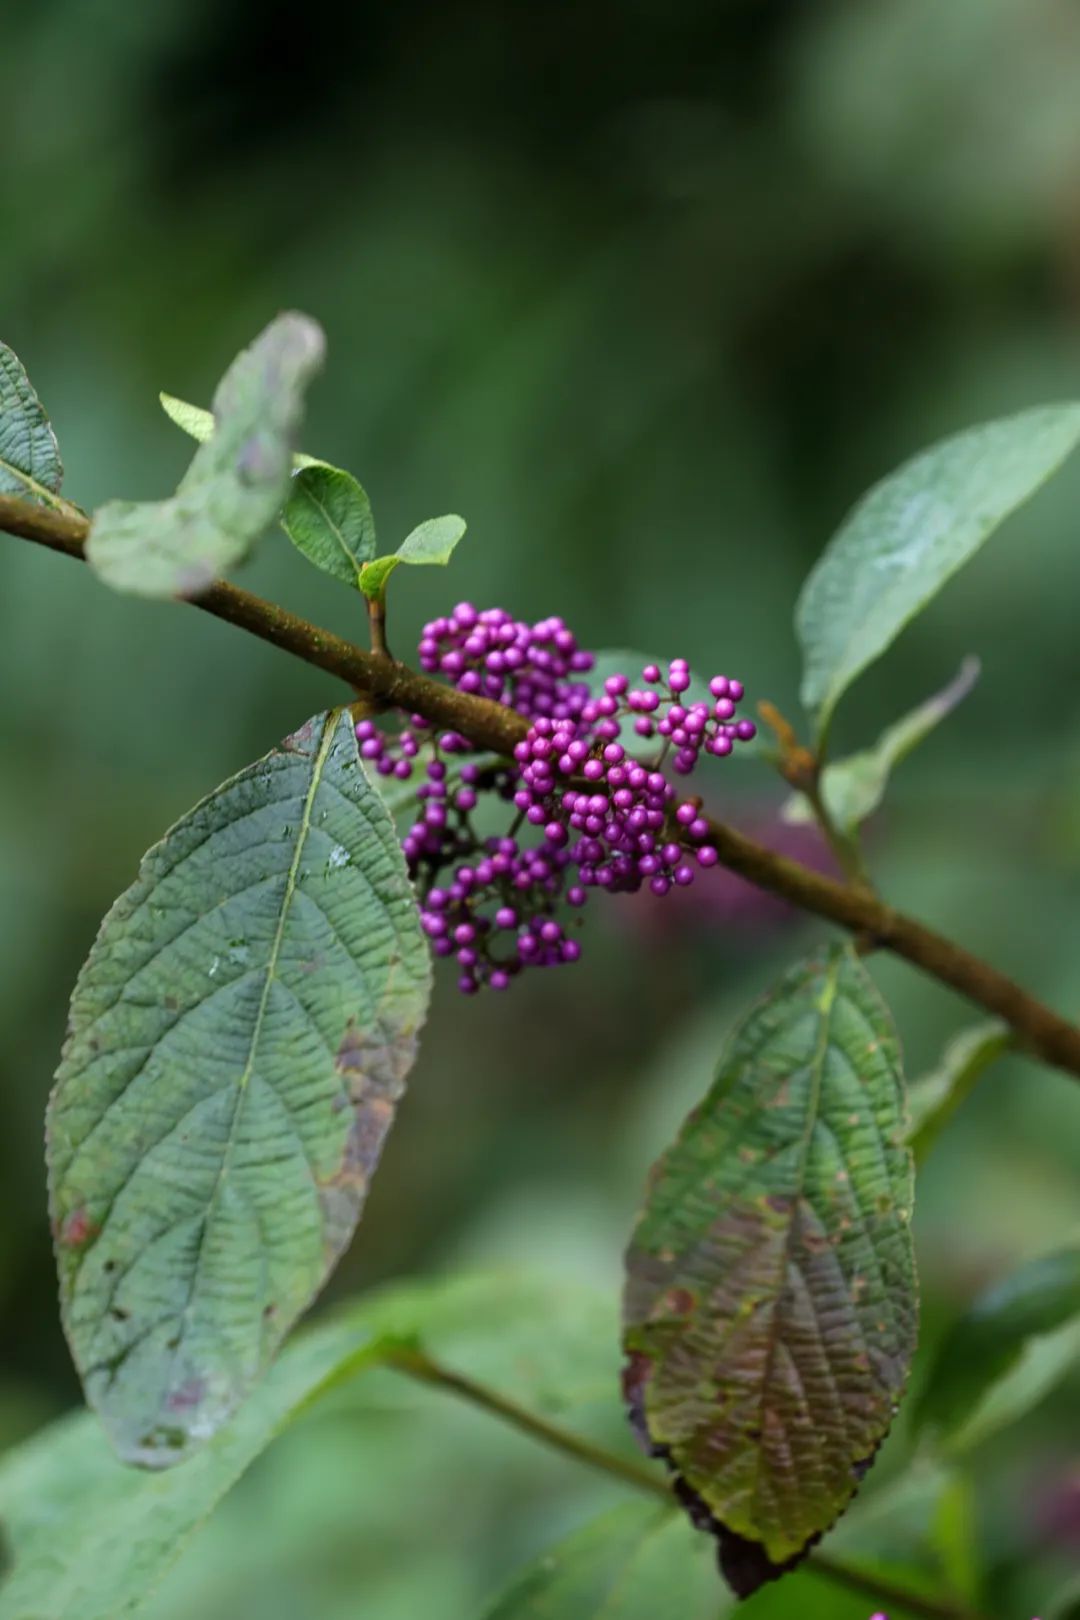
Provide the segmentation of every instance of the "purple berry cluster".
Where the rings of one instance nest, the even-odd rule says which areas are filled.
[[[720,675],[708,682],[708,697],[690,698],[691,673],[685,660],[646,665],[636,687],[623,672],[609,676],[595,694],[585,678],[596,662],[558,616],[529,625],[498,609],[481,611],[464,602],[425,627],[418,650],[422,669],[447,677],[458,689],[512,706],[531,723],[511,762],[477,754],[461,735],[436,731],[415,714],[401,731],[389,735],[367,719],[356,726],[361,754],[379,774],[408,781],[421,766],[424,778],[416,788],[419,817],[403,838],[403,852],[420,895],[422,924],[436,955],[456,958],[461,992],[505,988],[525,969],[577,961],[581,949],[569,922],[595,889],[662,894],[687,885],[719,860],[697,797],[681,797],[664,770],[686,777],[704,752],[721,758],[755,734],[754,722],[735,718],[743,684]],[[648,744],[656,756],[645,763],[638,756]]]

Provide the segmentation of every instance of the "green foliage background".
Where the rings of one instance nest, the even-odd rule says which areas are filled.
[[[303,444],[360,474],[389,547],[431,511],[461,511],[470,527],[449,574],[411,570],[394,580],[391,643],[403,652],[449,592],[532,616],[563,611],[587,644],[642,645],[731,673],[793,713],[799,672],[790,615],[802,577],[856,495],[909,453],[952,429],[1077,391],[1080,343],[1080,15],[1060,0],[882,0],[876,5],[743,0],[532,7],[468,0],[375,7],[212,6],[204,0],[54,0],[5,19],[6,118],[18,137],[0,182],[0,321],[54,418],[74,500],[149,499],[174,486],[191,452],[157,406],[158,388],[204,403],[230,356],[282,306],[311,310],[327,327],[331,364],[314,391]],[[194,612],[113,597],[73,564],[0,540],[0,1289],[0,1440],[9,1444],[76,1399],[57,1316],[41,1157],[42,1118],[71,984],[100,918],[151,842],[197,798],[334,698],[326,679]],[[594,909],[583,965],[477,1007],[441,984],[425,1044],[355,1245],[331,1291],[338,1297],[402,1272],[502,1261],[617,1287],[619,1258],[650,1162],[708,1080],[723,1031],[812,931],[745,903],[727,920],[615,902]],[[870,850],[885,891],[1075,1012],[1080,1003],[1080,548],[1080,465],[1072,464],[846,699],[832,741],[846,753],[947,680],[968,651],[984,658],[977,692],[898,773]],[[275,1445],[170,1578],[152,1613],[467,1620],[514,1567],[618,1493],[439,1398],[372,1382]],[[1080,1090],[1018,1059],[993,1070],[922,1174],[916,1221],[927,1350],[979,1286],[1075,1234],[1080,1211]],[[1075,1375],[979,1463],[979,1526],[1001,1612],[1031,1613],[1080,1557],[1080,1382]],[[236,577],[323,623],[358,635],[361,607],[278,537]],[[874,962],[916,1075],[968,1012],[899,965]],[[755,765],[716,769],[715,801],[764,831],[783,795]]]

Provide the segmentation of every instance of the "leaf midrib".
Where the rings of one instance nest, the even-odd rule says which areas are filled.
[[[796,1184],[798,1188],[783,1245],[775,1306],[771,1314],[758,1405],[758,1426],[763,1434],[767,1392],[771,1383],[776,1354],[779,1344],[783,1294],[788,1272],[792,1264],[793,1240],[799,1219],[799,1206],[805,1181],[809,1149],[819,1111],[826,1052],[828,1048],[832,1014],[836,999],[842,958],[838,955],[828,964],[821,993],[817,1000],[820,1022],[817,1040],[810,1060],[811,1092],[807,1105],[805,1122],[800,1142]],[[755,1450],[753,1497],[758,1506],[764,1465],[764,1447],[759,1445]]]
[[[50,490],[31,475],[0,455],[0,470],[2,470],[23,484],[25,488],[51,507],[61,510],[65,504],[56,492]]]
[[[334,709],[328,716],[312,768],[311,782],[305,798],[293,856],[288,872],[278,922],[265,971],[266,977],[254,1019],[247,1060],[236,1085],[236,1101],[220,1168],[208,1201],[188,1299],[181,1314],[181,1321],[189,1319],[196,1294],[207,1229],[226,1179],[236,1142],[247,1089],[253,1073],[271,988],[277,977],[276,971],[289,912],[296,891],[300,863],[310,830],[314,802],[335,737],[341,710]]]
[[[354,576],[359,579],[360,566],[350,549],[343,532],[331,516],[322,500],[303,483],[300,487],[305,497],[319,511],[344,554]]]

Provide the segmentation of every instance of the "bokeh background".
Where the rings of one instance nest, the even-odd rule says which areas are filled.
[[[153,497],[173,488],[190,450],[156,406],[159,387],[204,404],[233,353],[283,306],[311,311],[327,328],[331,360],[313,395],[303,444],[359,474],[390,546],[424,516],[459,510],[471,526],[450,574],[423,570],[394,580],[392,642],[406,651],[425,617],[463,596],[530,616],[562,611],[589,645],[632,645],[732,673],[794,715],[799,671],[790,620],[799,582],[853,498],[908,454],[950,429],[1080,390],[1080,10],[1068,0],[631,0],[538,6],[494,0],[401,0],[395,5],[42,0],[5,16],[0,332],[23,358],[60,434],[71,498]],[[42,1118],[72,982],[101,916],[151,842],[193,801],[336,696],[330,680],[195,612],[112,597],[76,565],[0,536],[0,1441],[9,1445],[78,1399],[57,1319],[44,1190]],[[821,932],[718,878],[712,905],[598,904],[581,966],[477,1006],[441,984],[422,1054],[354,1247],[330,1291],[338,1299],[393,1276],[492,1263],[564,1274],[612,1291],[648,1165],[707,1082],[722,1036],[749,998]],[[1074,464],[999,536],[843,705],[835,745],[857,746],[979,652],[985,673],[973,697],[901,770],[870,843],[885,893],[988,954],[1065,1010],[1080,1011],[1080,465]],[[519,1562],[613,1495],[610,1488],[435,1400],[363,1397],[296,1430],[258,1465],[169,1579],[153,1615],[467,1620]],[[1080,1089],[1017,1058],[996,1067],[927,1164],[916,1218],[928,1346],[982,1285],[1075,1233],[1080,1215]],[[1080,1380],[1075,1376],[977,1459],[982,1574],[996,1615],[1030,1616],[1080,1563]],[[356,600],[305,565],[278,534],[240,574],[244,583],[345,634],[361,634]],[[894,1006],[913,1075],[927,1067],[970,1010],[899,964],[875,960],[874,973]],[[715,804],[769,838],[782,794],[762,766],[729,762],[709,779]],[[809,1583],[798,1612],[835,1620],[840,1600]]]

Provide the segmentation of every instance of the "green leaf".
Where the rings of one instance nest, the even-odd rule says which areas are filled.
[[[819,747],[825,737],[837,702],[859,674],[885,651],[901,631],[1013,511],[1036,492],[1080,441],[1080,403],[1068,403],[1037,408],[963,432],[920,454],[872,489],[859,503],[827,547],[805,583],[796,611],[796,624],[804,655],[802,702],[813,717]]]
[[[211,411],[191,404],[161,391],[159,398],[162,407],[171,420],[184,432],[200,444],[208,442],[214,433],[214,417]]]
[[[630,1501],[577,1530],[526,1568],[485,1614],[485,1620],[656,1620],[665,1615],[681,1620],[719,1620],[733,1608],[719,1588],[709,1542],[684,1519],[660,1503]]]
[[[394,554],[377,558],[365,564],[361,571],[360,587],[369,600],[380,601],[384,598],[387,580],[399,563],[418,565],[447,565],[456,546],[466,531],[466,522],[460,517],[452,514],[424,521],[408,535]]]
[[[938,1445],[952,1452],[965,1451],[1033,1407],[1075,1363],[1080,1353],[1080,1247],[1070,1247],[1032,1261],[983,1294],[950,1331],[938,1350],[913,1412],[916,1429],[934,1432]]]
[[[198,443],[205,443],[212,437],[214,430],[214,416],[211,411],[188,403],[162,391],[158,397],[165,412],[173,422]],[[329,464],[302,452],[295,452],[292,459],[294,468],[321,467]]]
[[[988,1020],[959,1033],[946,1046],[938,1066],[912,1084],[909,1090],[909,1138],[917,1165],[923,1162],[941,1131],[973,1090],[983,1072],[1009,1048],[1011,1039],[1008,1027],[997,1020]]]
[[[15,1569],[0,1591],[0,1620],[48,1616],[50,1620],[112,1620],[137,1613],[151,1601],[158,1584],[220,1499],[281,1430],[331,1390],[382,1362],[388,1350],[408,1334],[421,1335],[426,1349],[460,1374],[486,1381],[504,1397],[539,1410],[577,1411],[602,1389],[609,1403],[617,1384],[613,1313],[606,1301],[579,1289],[501,1274],[408,1283],[377,1293],[335,1319],[298,1334],[236,1417],[181,1468],[154,1475],[118,1463],[91,1413],[64,1418],[0,1460],[0,1514],[12,1541]]]
[[[413,1056],[431,985],[429,956],[394,827],[360,765],[351,717],[338,711],[321,717],[210,795],[145,856],[137,880],[107,916],[74,991],[67,1042],[49,1110],[50,1188],[65,1327],[86,1389],[121,1455],[155,1467],[173,1463],[220,1428],[265,1369],[284,1334],[318,1291],[352,1234]]]
[[[978,679],[981,667],[978,658],[967,658],[952,682],[884,731],[873,748],[826,765],[821,777],[821,790],[827,810],[840,831],[849,836],[877,810],[883,798],[892,770],[969,694]],[[814,811],[804,795],[797,793],[784,805],[783,819],[791,824],[814,823]]]
[[[318,324],[297,313],[280,316],[234,361],[215,394],[213,435],[199,448],[174,497],[161,502],[109,502],[95,514],[87,544],[87,558],[104,581],[116,589],[149,596],[194,595],[211,583],[216,575],[241,559],[276,517],[288,490],[294,437],[300,421],[305,389],[322,362],[325,344]]]
[[[298,471],[293,477],[282,515],[282,524],[293,544],[318,567],[347,585],[357,588],[361,568],[374,557],[376,546],[374,519],[368,497],[358,481],[348,472],[318,463]]]
[[[54,507],[61,486],[63,470],[57,441],[46,413],[22,365],[12,350],[0,341],[0,493],[29,498]]]
[[[652,1173],[646,1206],[629,1248],[624,1306],[627,1393],[637,1428],[651,1449],[665,1456],[702,1512],[712,1516],[725,1575],[741,1596],[801,1557],[809,1543],[842,1513],[889,1426],[907,1375],[915,1338],[917,1298],[909,1224],[912,1202],[912,1158],[904,1145],[903,1086],[898,1043],[887,1010],[853,949],[843,945],[792,970],[736,1031],[722,1056],[714,1086]]]

